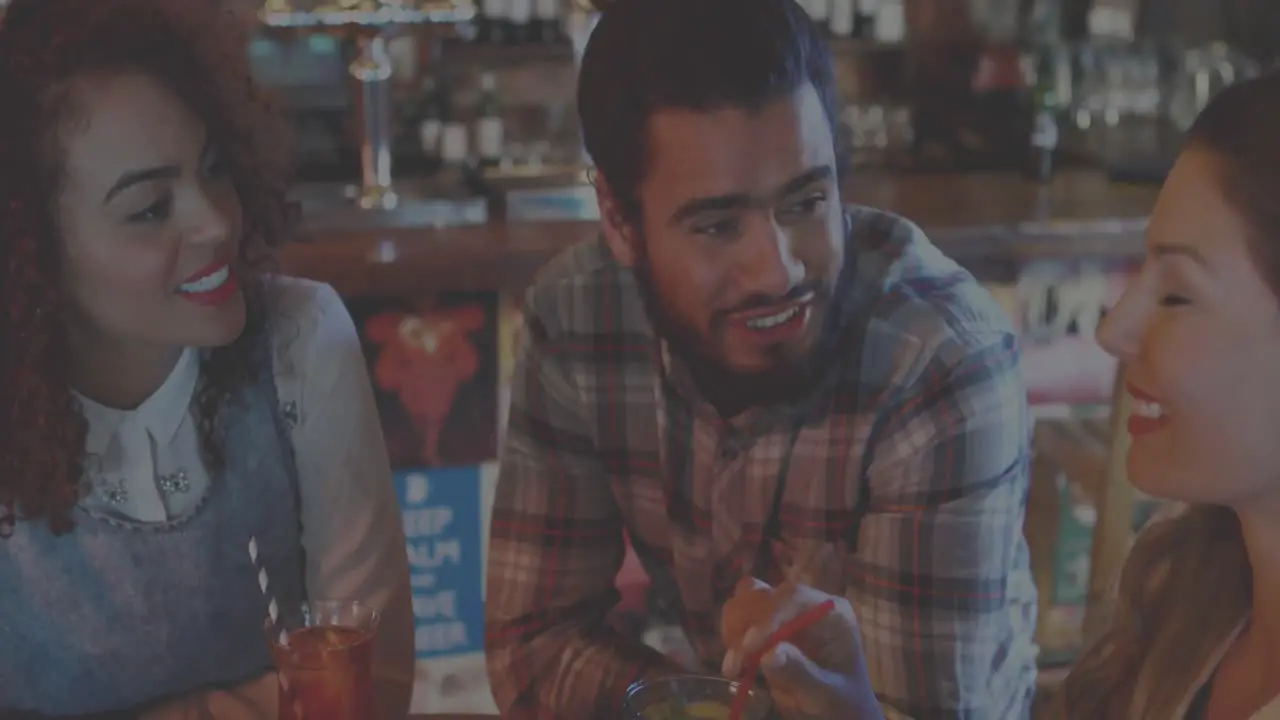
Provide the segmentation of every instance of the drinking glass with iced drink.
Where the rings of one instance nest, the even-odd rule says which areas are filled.
[[[280,677],[278,720],[362,720],[375,717],[372,671],[373,642],[379,618],[377,611],[359,602],[343,601],[311,601],[293,609],[281,608],[280,628],[268,621],[266,630]],[[284,643],[280,634],[282,628],[284,632]]]

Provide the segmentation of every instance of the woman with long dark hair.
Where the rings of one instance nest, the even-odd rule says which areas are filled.
[[[412,624],[405,548],[383,441],[356,332],[340,300],[329,287],[271,274],[272,249],[286,238],[287,159],[278,119],[250,82],[244,42],[233,19],[209,3],[160,0],[15,0],[0,26],[0,713],[83,714],[209,711],[216,716],[273,716],[277,681],[262,624],[266,606],[246,547],[254,536],[281,604],[328,598],[364,600],[382,611],[374,672],[387,715],[403,717],[412,680]]]
[[[1136,407],[1128,465],[1131,483],[1149,494],[1186,503],[1184,511],[1152,523],[1138,538],[1123,568],[1111,625],[1071,672],[1064,693],[1069,718],[1143,720],[1219,718],[1274,718],[1280,715],[1280,542],[1280,447],[1275,438],[1280,422],[1280,74],[1274,73],[1224,89],[1203,111],[1190,130],[1188,144],[1165,183],[1149,224],[1147,261],[1098,332],[1103,346],[1126,363]]]

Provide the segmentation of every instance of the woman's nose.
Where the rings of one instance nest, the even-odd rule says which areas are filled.
[[[1137,291],[1131,287],[1107,313],[1098,326],[1096,333],[1097,341],[1104,350],[1121,361],[1128,361],[1137,355],[1147,312],[1143,309],[1144,304]]]
[[[188,241],[200,244],[219,245],[226,242],[231,236],[236,214],[235,208],[231,207],[226,199],[215,194],[202,193],[198,202],[190,206]]]

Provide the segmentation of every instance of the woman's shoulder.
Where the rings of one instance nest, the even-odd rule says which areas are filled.
[[[342,346],[359,347],[358,336],[347,308],[338,294],[332,287],[324,283],[288,276],[275,276],[270,278],[269,295],[272,339],[278,368],[287,372],[297,370],[319,351],[336,349]]]
[[[277,320],[290,319],[299,322],[321,315],[327,315],[339,310],[342,315],[346,315],[346,309],[336,291],[328,284],[307,279],[289,276],[272,276],[268,278],[271,313]]]

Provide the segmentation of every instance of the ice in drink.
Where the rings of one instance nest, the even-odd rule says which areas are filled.
[[[280,679],[278,720],[364,720],[375,717],[372,671],[373,640],[376,627],[376,613],[370,609],[346,604],[346,609],[310,607],[321,612],[303,612],[303,626],[287,632],[288,646],[280,644],[278,635],[271,640]]]

